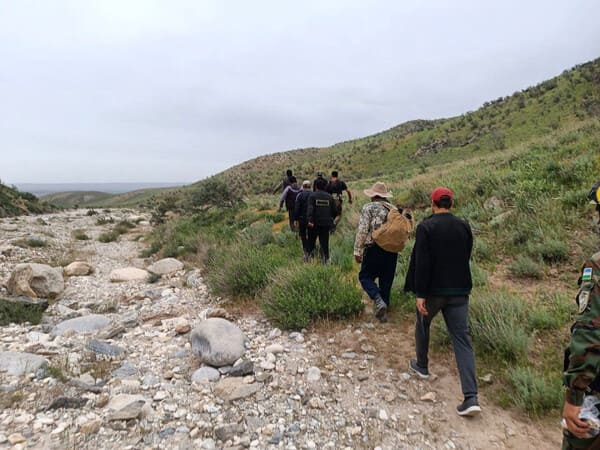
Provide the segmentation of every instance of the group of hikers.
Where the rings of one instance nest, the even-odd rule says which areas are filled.
[[[448,187],[436,187],[430,194],[432,214],[421,221],[416,228],[414,244],[403,289],[416,295],[415,358],[408,361],[409,370],[425,380],[430,377],[428,356],[430,329],[433,318],[441,312],[452,340],[464,401],[455,408],[460,416],[473,416],[480,413],[474,355],[468,327],[468,306],[472,283],[469,263],[473,244],[473,235],[468,222],[451,213],[455,196]],[[596,252],[583,266],[576,299],[579,311],[571,330],[570,344],[565,353],[563,381],[566,388],[563,411],[564,427],[563,450],[600,449],[600,314],[600,252]],[[409,212],[388,202],[392,195],[383,182],[377,182],[363,193],[371,200],[362,207],[354,244],[354,259],[361,265],[358,276],[361,285],[373,303],[375,316],[382,322],[386,322],[398,255],[413,227],[413,218]],[[300,233],[306,262],[312,257],[317,237],[320,241],[322,263],[326,264],[329,257],[328,237],[341,218],[342,193],[346,190],[350,204],[353,197],[346,184],[338,178],[338,172],[334,171],[328,182],[320,171],[313,183],[306,179],[299,188],[292,171],[288,170],[280,205],[286,204],[291,229]],[[594,184],[588,194],[588,199],[594,204],[598,213],[598,223],[594,229],[600,234],[600,181]]]
[[[279,211],[285,205],[288,215],[289,226],[292,232],[298,232],[302,243],[304,261],[312,260],[316,245],[316,240],[319,239],[320,255],[322,264],[326,264],[329,260],[329,234],[334,232],[342,214],[343,192],[346,191],[349,203],[352,204],[352,194],[345,182],[339,179],[337,171],[332,171],[330,180],[326,180],[322,172],[318,172],[314,181],[306,180],[299,187],[297,179],[293,174],[292,170],[288,169],[282,182],[278,185],[277,190],[284,188],[279,204]]]

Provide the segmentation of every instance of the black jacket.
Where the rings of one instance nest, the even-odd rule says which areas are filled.
[[[416,238],[407,273],[404,290],[413,292],[419,297],[426,298],[430,296],[454,296],[469,295],[472,288],[472,282],[469,262],[471,255],[473,240],[471,228],[466,221],[457,217],[450,213],[438,213],[430,216],[422,221],[416,229]]]
[[[328,193],[324,191],[316,191],[311,194],[308,200],[308,206],[307,211],[308,223],[312,223],[316,226],[321,227],[333,227],[334,219],[337,215],[337,210],[332,196]]]
[[[294,208],[294,220],[304,224],[308,222],[307,214],[308,204],[308,200],[310,196],[313,192],[308,190],[301,190],[296,197],[296,200]]]

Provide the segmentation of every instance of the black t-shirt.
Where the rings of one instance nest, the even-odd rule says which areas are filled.
[[[329,181],[328,185],[327,183],[326,191],[331,194],[336,194],[341,195],[344,190],[347,190],[347,186],[345,182],[339,179],[334,181]]]

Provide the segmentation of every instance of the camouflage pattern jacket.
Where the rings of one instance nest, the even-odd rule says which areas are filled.
[[[577,301],[579,308],[579,313],[573,326],[569,349],[570,353],[567,370],[565,370],[563,380],[566,387],[566,401],[577,406],[581,405],[587,388],[600,372],[600,252],[596,252],[584,265],[581,278],[581,284],[577,296]]]
[[[353,255],[362,257],[365,248],[373,243],[372,232],[383,224],[386,220],[388,212],[382,201],[373,201],[364,205],[361,211],[361,215],[359,220],[358,227],[355,239],[354,250]]]

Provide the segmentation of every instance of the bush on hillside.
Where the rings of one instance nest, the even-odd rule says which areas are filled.
[[[529,367],[522,367],[518,366],[507,371],[508,379],[514,390],[511,394],[511,402],[534,416],[540,416],[551,411],[559,408],[562,404],[564,396],[564,392],[559,375],[549,377]]]
[[[356,286],[355,282],[345,277],[337,267],[329,265],[325,266],[313,264],[306,264],[285,268],[271,278],[269,286],[265,292],[262,307],[266,315],[270,319],[278,326],[284,329],[300,329],[307,326],[310,322],[316,319],[332,319],[347,318],[357,315],[362,311],[364,306],[361,300],[362,293]]]
[[[208,255],[207,268],[207,278],[212,289],[218,294],[233,297],[253,297],[266,286],[270,276],[282,265],[286,263],[286,257],[274,245],[258,246],[243,240],[238,240],[226,249],[222,248],[212,250]]]
[[[202,209],[209,207],[221,207],[223,208],[232,207],[242,202],[242,198],[235,192],[231,189],[229,184],[224,180],[214,176],[202,181],[190,191],[184,204],[184,208],[193,210]]]
[[[531,278],[538,279],[542,278],[543,274],[543,270],[541,265],[530,257],[525,255],[518,255],[514,261],[509,265],[509,270],[512,275],[518,278]]]

